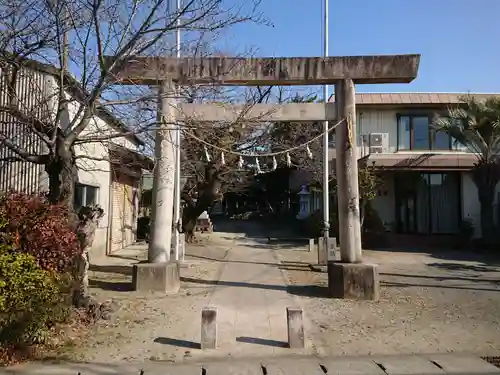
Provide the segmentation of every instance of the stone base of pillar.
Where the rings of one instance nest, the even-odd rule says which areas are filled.
[[[333,298],[353,299],[364,300],[378,300],[380,295],[380,286],[377,265],[360,263],[351,263],[329,262],[327,271],[328,273],[328,286],[329,296]]]
[[[175,294],[179,292],[180,288],[180,263],[176,261],[171,261],[166,263],[138,263],[133,266],[132,282],[133,290],[140,292],[161,292],[167,294]]]

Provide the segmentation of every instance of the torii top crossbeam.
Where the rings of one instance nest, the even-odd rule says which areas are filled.
[[[420,59],[420,54],[406,55],[350,56],[340,57],[288,57],[272,58],[266,57],[256,58],[218,57],[192,58],[152,57],[131,57],[125,60],[118,61],[111,72],[117,84],[159,85],[161,81],[170,80],[179,84],[189,85],[194,84],[212,84],[228,86],[287,85],[313,85],[334,84],[339,80],[350,79],[359,84],[396,83],[408,83],[416,78]],[[108,65],[115,59],[111,56],[106,56],[105,60]]]

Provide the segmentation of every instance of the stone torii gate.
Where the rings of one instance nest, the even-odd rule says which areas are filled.
[[[184,104],[177,106],[175,99],[166,97],[165,93],[174,93],[174,85],[266,86],[275,85],[335,85],[335,103],[261,104],[246,109],[244,117],[253,118],[257,121],[302,121],[306,122],[344,119],[336,132],[336,162],[341,262],[329,262],[328,271],[330,295],[334,297],[378,299],[378,276],[375,266],[362,263],[360,224],[356,135],[355,84],[408,83],[417,77],[420,55],[381,55],[373,56],[272,58],[241,58],[225,57],[191,58],[134,57],[117,62],[112,72],[117,84],[160,85],[160,117],[165,122],[175,123],[176,117],[193,118],[201,122],[231,121],[241,117],[242,106],[224,106],[213,104]],[[153,198],[152,239],[149,251],[149,264],[143,264],[141,274],[135,278],[137,283],[142,279],[143,287],[138,289],[165,290],[170,250],[172,211],[173,196],[172,192],[174,171],[166,168],[162,177],[155,173],[156,187]],[[173,159],[173,147],[157,160],[157,169]],[[108,63],[114,62],[113,57],[106,57]],[[166,139],[160,136],[156,141],[161,143]],[[159,153],[162,149],[157,143],[156,148]],[[166,267],[164,271],[158,272],[162,267]]]

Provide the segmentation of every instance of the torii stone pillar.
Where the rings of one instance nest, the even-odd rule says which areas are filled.
[[[252,121],[253,114],[255,121],[318,121],[344,119],[337,132],[337,168],[339,199],[339,217],[341,262],[328,262],[329,291],[332,297],[347,298],[378,299],[378,276],[375,266],[362,263],[361,238],[357,173],[355,99],[354,84],[398,83],[410,83],[417,75],[420,55],[396,55],[391,56],[319,57],[301,58],[187,58],[133,57],[118,62],[113,69],[113,76],[117,84],[133,84],[156,85],[165,80],[171,80],[180,85],[207,84],[228,86],[287,85],[315,85],[334,84],[336,88],[336,112],[329,103],[317,104],[257,105],[245,111],[245,120]],[[179,116],[194,117],[198,121],[226,121],[241,116],[241,106],[197,105],[183,104]],[[155,230],[171,230],[171,226],[161,229],[156,222]],[[106,57],[106,63],[114,62],[114,57]]]
[[[152,214],[151,229],[148,252],[148,263],[164,263],[170,261],[172,231],[166,229],[172,227],[175,168],[175,160],[174,146],[175,132],[174,128],[175,118],[177,113],[174,86],[171,81],[165,80],[160,87],[158,101],[158,128],[156,132],[155,143],[155,160],[152,201]]]

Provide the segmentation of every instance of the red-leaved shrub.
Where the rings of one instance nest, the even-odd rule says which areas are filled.
[[[1,230],[15,238],[15,247],[17,251],[28,253],[34,256],[39,266],[46,270],[60,272],[66,272],[70,270],[74,257],[80,253],[80,246],[76,235],[70,226],[67,208],[63,206],[50,204],[47,199],[39,195],[18,193],[9,193],[0,197],[0,217],[7,218],[7,225]]]

